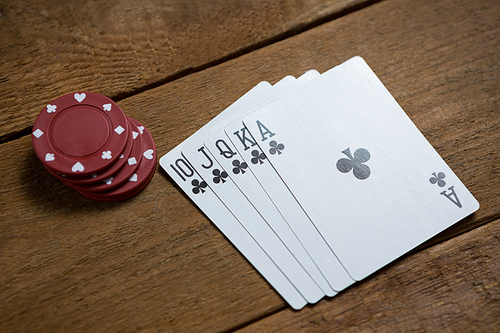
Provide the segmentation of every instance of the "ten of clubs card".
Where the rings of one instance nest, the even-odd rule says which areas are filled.
[[[314,303],[325,295],[332,296],[355,281],[361,280],[478,209],[478,202],[423,136],[362,58],[355,57],[321,74],[310,74],[305,78],[283,80],[274,86],[264,83],[257,86],[195,134],[198,141],[188,153],[183,153],[193,138],[188,139],[160,160],[160,164],[188,195],[251,262],[294,309],[301,309],[307,302]],[[232,188],[231,192],[222,188]]]

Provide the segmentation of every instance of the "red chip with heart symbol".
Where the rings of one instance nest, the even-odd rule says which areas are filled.
[[[152,136],[141,123],[130,117],[126,117],[121,109],[107,97],[92,92],[83,92],[64,95],[47,104],[37,118],[33,127],[32,139],[35,152],[47,170],[64,183],[88,198],[100,201],[122,201],[138,194],[146,187],[152,178],[156,169],[156,150]]]
[[[54,172],[71,177],[78,177],[89,176],[107,169],[117,161],[127,145],[129,132],[127,119],[120,107],[109,98],[95,93],[87,92],[81,92],[64,95],[47,104],[37,118],[33,126],[32,135],[33,146],[38,157],[46,167]]]

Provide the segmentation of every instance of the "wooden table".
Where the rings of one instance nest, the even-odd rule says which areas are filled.
[[[0,169],[0,332],[254,332],[411,331],[500,332],[500,3],[495,0],[392,0],[192,1],[45,1],[23,0],[0,2]],[[92,91],[112,97],[128,115],[141,121],[153,134],[159,156],[168,152],[260,81],[276,82],[287,74],[297,76],[312,68],[322,72],[356,55],[364,57],[412,120],[480,202],[480,210],[395,262],[338,295],[294,312],[162,170],[157,171],[150,185],[139,196],[122,203],[98,203],[82,197],[48,174],[35,156],[31,143],[31,126],[42,107],[61,94],[77,91]]]

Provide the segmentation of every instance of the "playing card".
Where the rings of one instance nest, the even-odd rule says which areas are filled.
[[[478,209],[479,204],[418,130],[366,63],[358,56],[323,74],[297,91],[260,109],[244,118],[244,123],[273,166],[354,280],[362,279]]]
[[[237,120],[226,126],[225,131],[227,136],[231,141],[242,160],[246,163],[248,169],[255,177],[267,195],[272,201],[294,233],[333,289],[337,291],[342,290],[354,282],[321,235],[309,219],[296,200],[267,159],[267,154],[260,149],[255,140],[243,124],[241,120]]]
[[[250,202],[264,220],[272,229],[287,248],[327,296],[333,296],[335,293],[321,273],[288,224],[262,187],[249,169],[247,164],[236,151],[235,147],[225,134],[224,129],[220,130],[206,137],[204,141],[204,145],[222,168],[214,178],[218,183],[222,182],[221,172],[224,172],[236,185],[242,193]]]
[[[239,190],[223,169],[204,147],[202,137],[197,137],[183,147],[182,152],[183,156],[191,163],[208,185],[225,205],[261,246],[299,291],[306,300],[311,303],[315,303],[325,294],[298,262],[269,226],[259,213]],[[233,110],[232,115],[237,115],[252,109],[252,105],[248,104],[245,106],[242,105],[238,110]],[[224,120],[219,128],[223,130]]]
[[[220,166],[206,150],[202,149],[200,154],[199,148],[206,148],[203,146],[189,144],[182,149],[182,153],[185,158],[189,160],[200,175],[217,196],[274,262],[296,288],[303,297],[310,303],[315,303],[325,295],[276,235],[259,213],[240,191],[229,177],[225,177],[224,172]]]
[[[245,229],[219,199],[204,182],[191,165],[185,160],[181,154],[180,147],[177,147],[171,151],[160,159],[160,164],[169,174],[190,198],[247,259],[291,306],[295,309],[299,309],[306,305],[306,301],[287,278]]]
[[[186,159],[181,155],[181,150],[184,145],[207,131],[216,124],[231,116],[231,111],[239,105],[249,103],[256,98],[269,95],[271,85],[266,82],[261,82],[231,106],[216,117],[192,136],[160,159],[160,165],[170,176],[224,234],[294,309],[301,309],[307,302],[276,265],[219,199],[211,190]],[[288,77],[284,81],[289,82],[295,78]]]

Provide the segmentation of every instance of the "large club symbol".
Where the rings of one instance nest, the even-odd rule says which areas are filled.
[[[370,154],[368,150],[361,148],[357,149],[354,153],[354,156],[351,155],[350,148],[348,148],[341,152],[349,158],[342,158],[338,160],[336,165],[338,170],[343,173],[347,173],[353,170],[353,174],[357,179],[362,180],[367,179],[370,175],[371,172],[369,167],[363,163],[367,162],[370,158]]]
[[[228,175],[226,171],[222,171],[222,172],[218,169],[214,169],[212,172],[213,176],[214,174],[213,182],[217,184],[221,182],[223,183],[227,180],[223,179],[228,177]]]
[[[262,164],[265,162],[262,162],[266,159],[266,155],[264,153],[258,152],[260,151],[256,149],[251,152],[251,154],[253,157],[251,159],[252,164],[256,164],[258,163]]]
[[[205,192],[204,188],[205,188],[209,185],[204,181],[200,181],[196,179],[193,179],[191,183],[193,187],[192,192],[195,194],[201,193],[203,193]]]
[[[244,169],[248,168],[248,166],[246,162],[240,162],[239,160],[235,159],[232,163],[233,167],[234,166],[233,170],[232,170],[234,174],[239,174],[241,170],[242,175],[243,173],[244,175],[245,171]]]

